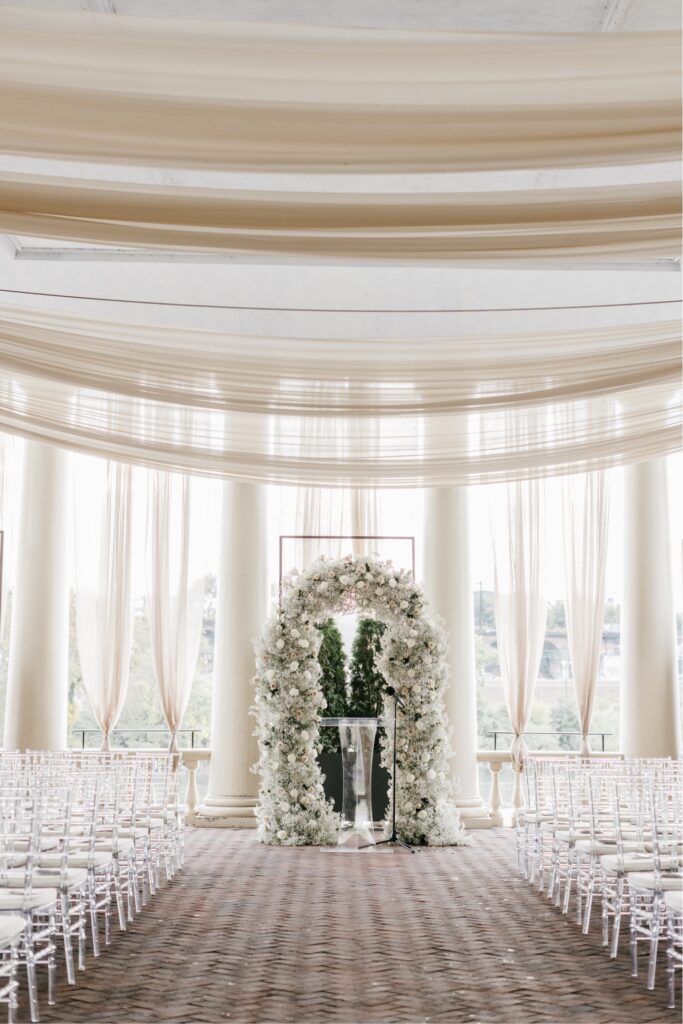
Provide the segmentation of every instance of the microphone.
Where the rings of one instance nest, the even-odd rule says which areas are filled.
[[[405,709],[405,703],[401,697],[400,697],[393,686],[387,686],[385,691],[389,696],[393,697],[397,705],[403,710]]]

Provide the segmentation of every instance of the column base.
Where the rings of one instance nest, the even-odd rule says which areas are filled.
[[[230,797],[206,798],[195,812],[186,816],[186,822],[196,827],[217,828],[256,828],[258,824],[254,813],[256,805],[256,797],[237,797]]]
[[[462,825],[468,829],[481,829],[494,827],[498,823],[491,815],[488,805],[479,797],[468,799],[456,799],[455,803],[461,819]]]

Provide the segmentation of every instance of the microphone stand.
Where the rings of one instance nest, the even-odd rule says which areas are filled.
[[[387,692],[394,700],[393,739],[393,762],[392,785],[392,827],[390,836],[380,840],[373,844],[365,844],[364,848],[371,845],[390,845],[399,846],[412,853],[416,852],[413,847],[399,836],[396,829],[396,805],[397,783],[397,725],[398,707],[401,702],[398,694],[393,687],[388,687]]]

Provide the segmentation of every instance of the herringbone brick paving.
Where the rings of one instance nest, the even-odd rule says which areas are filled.
[[[96,962],[91,956],[74,989],[65,985],[61,965],[56,1007],[49,1008],[42,988],[42,1021],[142,1024],[149,1022],[239,1022],[245,1024],[324,1022],[447,1022],[451,1024],[559,1024],[565,1022],[625,1024],[680,1020],[680,1012],[666,1010],[664,966],[661,962],[656,991],[646,992],[644,977],[630,979],[626,940],[617,962],[610,962],[598,940],[599,907],[591,935],[586,937],[519,877],[514,866],[514,837],[509,829],[474,833],[474,847],[421,851],[416,855],[388,850],[357,854],[261,847],[251,831],[189,830],[185,870],[159,892],[126,933],[115,933],[113,944]],[[23,988],[20,1020],[27,1019]]]

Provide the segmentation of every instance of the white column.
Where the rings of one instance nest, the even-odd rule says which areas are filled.
[[[680,757],[680,728],[677,687],[675,629],[666,468],[663,458],[628,466],[625,470],[624,503],[624,579],[621,609],[621,654],[620,749],[627,757]]]
[[[31,441],[26,444],[16,555],[16,578],[13,596],[4,738],[5,749],[57,750],[67,747],[69,600],[67,566],[70,456],[67,452],[45,444]]]
[[[474,650],[474,626],[469,544],[469,507],[467,489],[456,486],[429,489],[426,493],[424,533],[424,583],[426,596],[432,608],[444,619],[448,633],[450,678],[446,701],[446,708],[452,732],[452,774],[457,787],[456,803],[464,825],[468,827],[489,827],[493,824],[488,807],[479,795],[477,752],[476,684]]]
[[[267,577],[266,491],[263,486],[248,483],[226,482],[223,486],[221,546],[217,591],[214,681],[212,707],[211,750],[208,793],[193,821],[195,825],[217,827],[256,827],[255,810],[259,779],[251,770],[258,757],[257,741],[253,735],[255,723],[249,712],[253,699],[252,681],[255,673],[255,657],[253,642],[263,628],[267,607]]]

